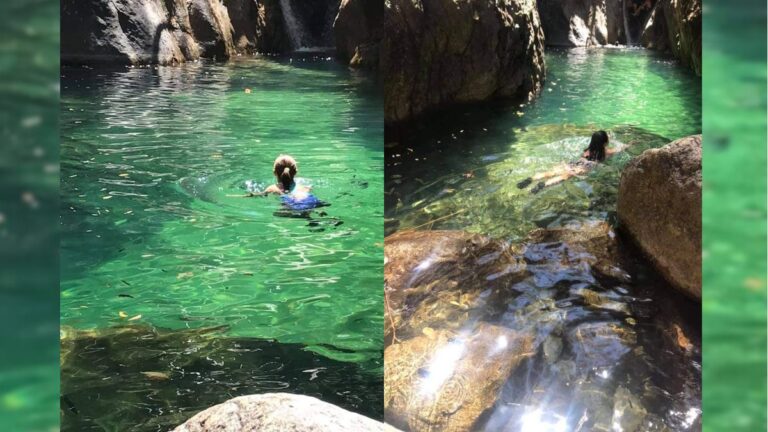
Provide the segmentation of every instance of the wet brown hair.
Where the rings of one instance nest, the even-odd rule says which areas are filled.
[[[294,158],[288,155],[281,154],[276,159],[273,166],[273,172],[275,176],[282,184],[285,189],[289,189],[293,183],[295,175],[297,174],[298,168],[297,164]]]

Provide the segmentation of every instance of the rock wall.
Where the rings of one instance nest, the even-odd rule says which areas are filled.
[[[539,93],[544,77],[544,41],[535,0],[512,0],[501,2],[490,2],[483,0],[391,0],[384,4],[384,36],[380,50],[381,71],[386,78],[384,83],[385,101],[385,122],[391,124],[407,121],[431,111],[457,104],[484,101],[489,99],[518,97],[530,99]]]
[[[589,0],[538,0],[537,3],[544,31],[546,46],[574,47],[626,43],[627,39],[624,24],[622,4],[622,0],[601,1]]]
[[[113,1],[105,0],[63,0],[61,4],[61,63],[93,64],[103,63],[142,64],[147,63],[172,64],[199,58],[203,50],[195,38],[191,20],[184,0],[117,0]],[[210,23],[209,28],[219,23]]]
[[[224,60],[240,54],[249,54],[256,51],[264,53],[285,53],[296,49],[288,32],[282,4],[289,4],[295,19],[305,34],[300,42],[300,46],[332,45],[332,23],[339,5],[339,0],[325,0],[313,2],[264,0],[63,0],[61,6],[61,58],[63,64],[154,64],[169,65],[205,58]]]
[[[701,0],[659,0],[653,10],[642,31],[641,40],[642,45],[648,48],[663,51],[669,51],[685,65],[693,70],[697,75],[701,75],[702,14]]]
[[[696,135],[677,140],[660,149],[647,150],[625,167],[621,175],[618,204],[618,214],[622,231],[630,237],[648,257],[658,270],[672,285],[695,299],[701,299],[701,147],[701,135]]]
[[[394,428],[311,397],[284,393],[268,393],[257,395],[241,396],[210,408],[199,413],[175,429],[174,432],[253,431],[281,431],[304,432],[334,431],[385,432],[397,432]]]
[[[335,36],[337,55],[341,61],[348,62],[350,66],[370,69],[379,68],[379,47],[383,33],[384,6],[382,1],[360,0],[342,0],[338,13],[333,26]]]

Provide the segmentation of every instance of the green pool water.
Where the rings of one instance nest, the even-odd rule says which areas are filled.
[[[432,229],[444,228],[463,229],[502,237],[519,238],[535,227],[558,227],[583,218],[612,219],[618,176],[624,164],[647,148],[658,147],[674,139],[701,132],[701,79],[672,60],[647,50],[632,48],[549,50],[546,55],[547,77],[541,96],[529,105],[503,103],[495,106],[467,107],[422,122],[413,130],[399,137],[388,148],[386,196],[387,232],[405,228]],[[561,163],[577,159],[587,145],[592,131],[606,129],[614,141],[629,145],[626,150],[589,175],[547,189],[536,195],[516,187],[518,182],[537,173],[550,170]]]
[[[129,324],[179,330],[227,325],[221,337],[266,339],[301,347],[331,360],[357,364],[375,382],[380,381],[383,325],[381,287],[383,202],[382,104],[375,79],[353,73],[328,58],[311,55],[283,60],[241,59],[224,64],[198,63],[171,68],[134,68],[112,71],[63,69],[61,80],[61,324],[82,331]],[[272,182],[272,162],[281,152],[293,155],[299,162],[299,177],[312,184],[316,197],[330,204],[304,217],[284,217],[274,214],[282,208],[278,197],[242,198],[248,179],[263,187]],[[370,395],[355,395],[364,401],[379,398],[380,389],[372,388]],[[65,387],[69,378],[65,372],[61,386]],[[345,390],[343,379],[336,391]]]
[[[736,431],[764,430],[768,424],[766,417],[766,314],[766,3],[752,0],[736,6],[723,1],[706,1],[704,11],[703,65],[704,103],[703,237],[703,334],[704,366],[703,375],[705,431],[731,430]]]

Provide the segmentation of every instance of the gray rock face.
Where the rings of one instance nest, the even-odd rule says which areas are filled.
[[[606,1],[584,0],[537,0],[538,7],[544,32],[546,45],[551,46],[574,47],[627,43],[627,36],[625,30],[623,9],[621,0]]]
[[[384,83],[385,101],[385,121],[391,124],[409,120],[427,112],[457,104],[477,102],[498,98],[533,98],[540,90],[544,77],[543,34],[534,0],[513,0],[501,2],[490,2],[483,0],[391,0],[384,4],[384,34],[380,51],[382,72],[386,78]]]
[[[62,32],[61,49],[62,62],[66,64],[154,64],[169,65],[205,58],[225,60],[239,54],[247,54],[256,51],[267,53],[284,53],[293,49],[282,8],[283,3],[293,5],[294,21],[305,27],[307,43],[311,45],[321,43],[326,33],[330,34],[331,23],[338,7],[338,0],[324,0],[316,3],[302,2],[283,2],[277,0],[83,0],[63,0],[61,7]]]
[[[61,5],[62,34],[61,43],[61,55],[63,63],[109,63],[138,64],[147,63],[172,64],[199,58],[201,51],[195,40],[184,0],[139,0],[135,1],[121,0],[112,1],[102,0],[90,0],[86,1],[64,0]]]
[[[643,29],[641,41],[645,47],[662,51],[669,51],[685,65],[692,69],[697,75],[701,75],[702,8],[701,0],[659,0],[652,12]]]
[[[233,30],[226,7],[219,0],[118,0],[114,1],[100,0],[77,1],[65,0],[61,5],[63,30],[61,43],[62,63],[80,64],[116,63],[121,64],[176,64],[204,57],[225,59],[237,53],[232,38]],[[232,1],[230,5],[236,2],[245,4],[245,0]]]
[[[378,67],[379,61],[379,45],[381,41],[383,28],[383,2],[366,0],[342,0],[339,11],[334,23],[334,31],[336,42],[337,54],[340,59],[347,62],[353,67],[359,67],[372,69]]]
[[[650,259],[662,275],[674,286],[695,299],[701,299],[701,135],[694,135],[677,140],[660,149],[647,150],[627,166],[622,173],[619,187],[618,214],[622,230],[629,235]]]
[[[284,393],[270,393],[237,397],[221,404],[214,406],[199,413],[178,427],[172,432],[219,432],[272,431],[312,432],[338,431],[373,432],[397,432],[394,428],[311,397]]]

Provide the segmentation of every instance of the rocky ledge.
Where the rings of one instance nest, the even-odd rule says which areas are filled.
[[[680,139],[658,149],[647,150],[625,167],[621,176],[618,203],[618,214],[622,231],[630,237],[650,259],[658,270],[672,285],[695,299],[701,300],[701,238],[702,234],[701,211],[701,134]]]
[[[394,428],[311,397],[284,393],[269,393],[256,395],[241,396],[204,410],[173,430],[173,432],[215,432],[272,431],[313,432],[336,431],[383,432],[397,432]]]
[[[535,0],[513,0],[501,2],[490,2],[483,0],[456,1],[452,0],[393,0],[384,3],[384,36],[380,51],[382,72],[385,77],[385,121],[391,124],[408,121],[429,111],[457,104],[477,102],[495,98],[533,98],[540,90],[544,77],[544,41]]]

